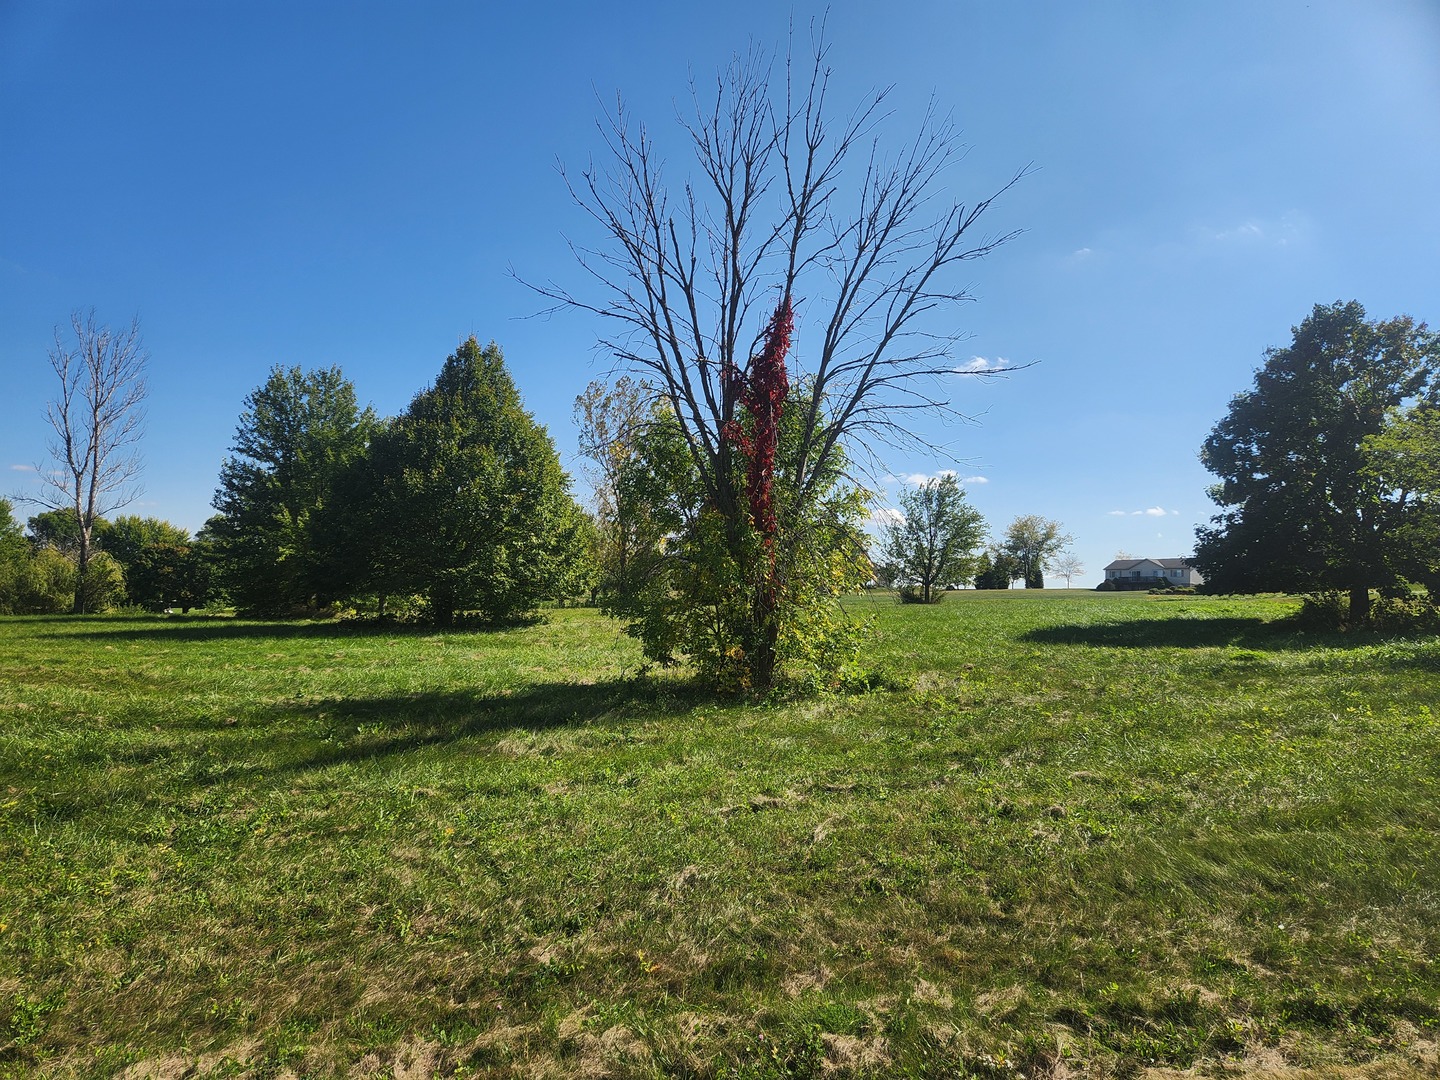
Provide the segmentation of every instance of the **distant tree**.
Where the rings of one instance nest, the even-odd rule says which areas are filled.
[[[1012,582],[1020,576],[1021,572],[1015,559],[1001,545],[993,545],[978,556],[974,580],[975,588],[982,590],[1009,589]]]
[[[143,404],[147,391],[144,375],[148,356],[143,347],[138,320],[122,331],[96,324],[93,311],[87,314],[76,311],[70,318],[74,341],[68,343],[58,325],[48,359],[60,385],[55,398],[47,406],[46,417],[53,434],[48,449],[54,466],[36,468],[42,484],[41,493],[23,499],[52,509],[73,511],[78,527],[75,555],[75,588],[72,611],[85,613],[91,596],[104,595],[106,589],[90,590],[87,586],[96,522],[112,511],[129,504],[140,493],[134,482],[142,466],[135,446],[142,434]]]
[[[179,601],[183,591],[184,567],[190,556],[191,539],[185,529],[159,519],[134,516],[122,516],[110,521],[100,541],[101,549],[118,562],[124,573],[126,597],[130,604],[158,612]]]
[[[82,536],[81,526],[78,517],[72,508],[45,511],[32,516],[27,520],[26,531],[31,544],[35,549],[48,548],[59,552],[73,559],[78,557]],[[98,518],[92,523],[91,534],[92,548],[103,546],[103,539],[109,523],[104,518]]]
[[[0,496],[0,614],[11,614],[16,612],[19,583],[30,559],[31,551],[20,526],[13,516],[13,506],[9,500]]]
[[[1065,579],[1067,589],[1071,587],[1073,577],[1084,574],[1085,570],[1083,562],[1072,552],[1067,551],[1061,553],[1054,558],[1051,567],[1057,574]]]
[[[1237,395],[1202,447],[1201,460],[1220,480],[1209,492],[1224,511],[1198,530],[1194,563],[1214,591],[1333,590],[1349,593],[1349,621],[1362,624],[1369,618],[1370,590],[1434,570],[1437,551],[1425,523],[1434,511],[1427,496],[1409,489],[1397,450],[1411,434],[1403,418],[1440,400],[1440,337],[1406,315],[1382,322],[1366,321],[1364,308],[1355,301],[1314,307],[1285,348],[1270,348],[1250,390]],[[1423,444],[1427,421],[1420,419],[1414,429]]]
[[[637,559],[656,547],[660,538],[643,504],[634,499],[625,499],[623,490],[626,472],[635,465],[639,435],[652,416],[655,397],[637,381],[623,376],[611,384],[593,380],[575,400],[574,415],[579,431],[579,449],[589,463],[588,474],[595,493],[596,561],[599,572],[599,590],[609,594],[629,588]]]
[[[123,515],[109,521],[100,541],[100,547],[114,558],[124,567],[130,567],[145,549],[160,546],[187,546],[191,541],[188,531],[181,527],[157,518]]]
[[[446,360],[433,386],[414,397],[407,411],[376,436],[372,477],[379,527],[376,531],[387,589],[423,595],[430,617],[439,625],[451,625],[461,613],[473,612],[486,621],[501,621],[530,613],[538,602],[572,586],[585,561],[588,522],[568,492],[569,484],[547,433],[524,408],[497,344],[481,347],[473,336]]]
[[[1425,585],[1433,601],[1440,598],[1440,407],[1423,403],[1407,409],[1393,411],[1381,433],[1366,437],[1362,445],[1367,460],[1364,469],[1367,482],[1376,483],[1405,508],[1402,522],[1389,536],[1402,560],[1396,566],[1402,575]]]
[[[986,527],[983,515],[966,501],[964,490],[953,474],[927,480],[913,487],[902,490],[899,497],[904,516],[903,522],[891,524],[886,531],[885,554],[900,580],[912,583],[918,588],[922,603],[932,603],[936,588],[952,582],[968,581],[975,572],[976,552],[985,539]]]
[[[336,599],[326,555],[333,547],[323,532],[324,513],[339,475],[364,450],[376,423],[372,410],[358,407],[353,386],[338,367],[310,371],[276,366],[265,383],[246,397],[230,455],[223,464],[213,504],[220,514],[208,527],[231,600],[245,613],[277,616],[322,606]]]
[[[1015,519],[1006,530],[1002,548],[1013,560],[1018,573],[1017,577],[1023,578],[1026,588],[1040,589],[1044,587],[1043,573],[1053,559],[1073,540],[1072,536],[1062,531],[1063,527],[1059,522],[1036,515],[1024,515]]]

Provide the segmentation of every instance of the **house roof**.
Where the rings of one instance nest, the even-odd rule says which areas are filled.
[[[1188,559],[1180,558],[1163,558],[1159,559],[1143,558],[1141,559],[1118,559],[1105,566],[1104,570],[1123,570],[1132,569],[1146,563],[1157,565],[1165,569],[1187,569],[1191,564]]]

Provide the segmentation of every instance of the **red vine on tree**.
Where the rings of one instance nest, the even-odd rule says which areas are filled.
[[[772,569],[775,557],[774,540],[778,524],[774,501],[774,472],[780,422],[789,385],[785,361],[793,330],[793,309],[787,296],[782,298],[765,331],[763,347],[751,360],[744,376],[732,367],[726,376],[737,382],[743,381],[739,399],[751,420],[749,432],[736,420],[725,426],[725,435],[747,460],[746,487],[752,524],[760,534]]]

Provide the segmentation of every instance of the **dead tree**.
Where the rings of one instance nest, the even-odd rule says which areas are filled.
[[[734,59],[718,76],[711,95],[692,90],[694,117],[683,122],[698,172],[673,192],[667,186],[657,145],[644,126],[634,126],[621,104],[602,127],[608,160],[566,180],[575,199],[607,235],[604,245],[574,248],[599,293],[595,298],[553,285],[538,290],[559,304],[591,312],[611,327],[600,344],[659,391],[675,415],[709,503],[733,528],[736,549],[751,508],[735,477],[746,474],[733,438],[754,364],[763,358],[766,331],[776,312],[795,312],[793,406],[803,411],[800,436],[777,466],[788,480],[776,497],[776,556],[782,575],[787,546],[804,542],[798,519],[846,453],[907,441],[911,411],[949,409],[947,386],[955,376],[953,308],[972,299],[958,272],[1017,234],[974,235],[993,199],[1020,179],[1023,170],[973,205],[950,200],[942,190],[963,149],[955,128],[931,109],[913,140],[889,156],[878,139],[887,94],[881,90],[840,120],[832,122],[825,46],[819,44],[809,67],[785,61],[782,86],[772,86],[772,68],[758,52]]]
[[[135,447],[142,433],[143,403],[147,393],[144,370],[149,356],[143,347],[138,319],[122,330],[96,325],[94,312],[71,314],[72,344],[65,339],[59,326],[48,358],[60,384],[55,398],[47,404],[46,418],[53,432],[48,448],[52,463],[38,469],[42,493],[25,499],[54,510],[72,510],[80,527],[74,612],[85,613],[87,606],[87,574],[92,552],[93,529],[97,520],[130,503],[141,493],[134,483],[142,465]]]

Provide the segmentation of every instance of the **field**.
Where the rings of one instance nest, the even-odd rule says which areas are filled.
[[[748,703],[702,696],[670,676],[637,679],[638,651],[593,610],[556,610],[537,626],[487,633],[179,618],[0,619],[0,1076],[838,1076],[1123,1077],[1168,1071],[1401,1077],[1440,1069],[1440,640],[1302,635],[1284,620],[1290,601],[1020,592],[954,595],[933,608],[863,598],[853,609],[878,624],[871,656],[886,688],[854,695]]]

